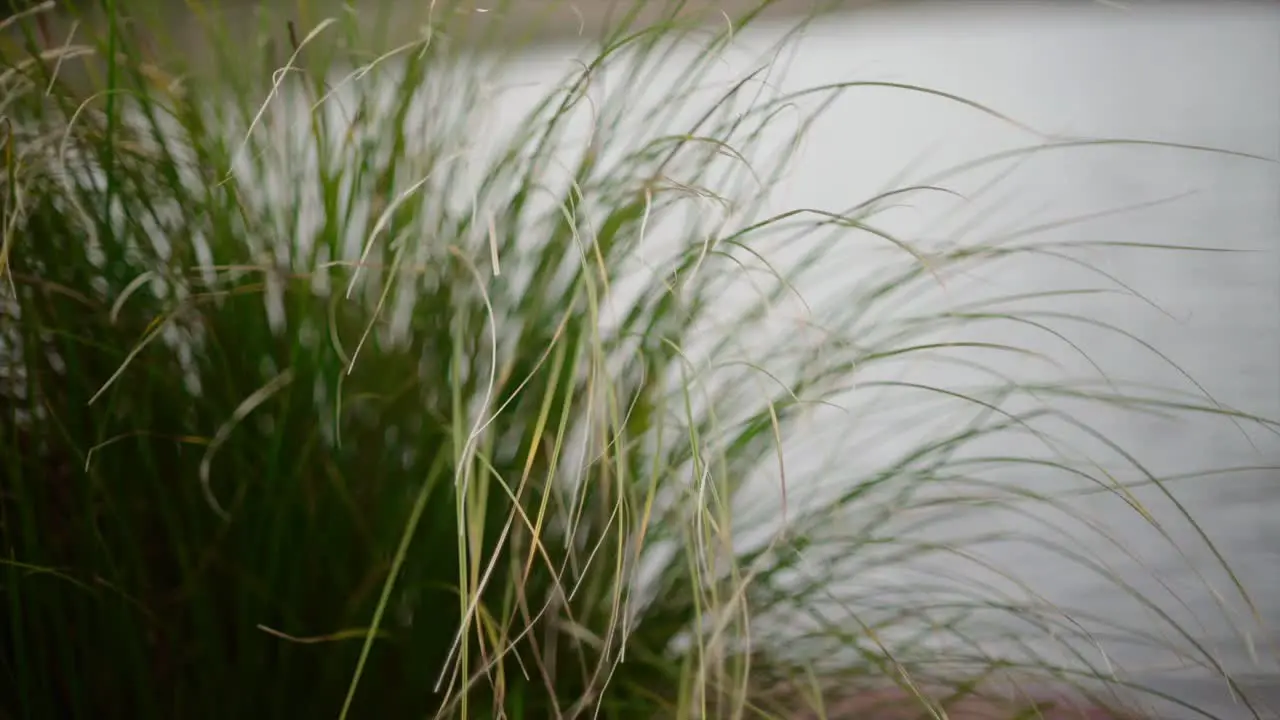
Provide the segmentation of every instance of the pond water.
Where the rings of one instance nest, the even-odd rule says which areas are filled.
[[[1260,713],[1280,699],[1280,470],[1278,435],[1222,416],[1143,415],[1059,399],[1042,401],[1069,411],[1096,435],[1060,425],[1052,429],[1109,457],[1095,477],[1115,470],[1118,446],[1130,455],[1119,481],[1142,480],[1138,467],[1158,477],[1188,476],[1161,487],[1138,487],[1127,497],[1056,469],[988,464],[982,472],[1002,502],[973,502],[932,519],[915,506],[884,532],[949,550],[873,568],[870,553],[840,565],[836,593],[941,605],[943,590],[921,591],[923,579],[1070,613],[1088,658],[1071,657],[1053,631],[1023,627],[1009,614],[986,619],[983,652],[1020,658],[1028,646],[1063,663],[1123,668],[1135,679],[1223,717],[1251,715],[1214,675],[1227,670],[1250,690]],[[962,162],[1042,142],[1044,136],[1130,138],[1209,147],[1280,160],[1280,9],[1262,5],[1165,5],[1157,3],[992,6],[949,3],[858,13],[810,27],[784,74],[768,78],[778,91],[856,80],[929,87],[982,103],[1021,123],[1020,127],[960,103],[900,88],[864,87],[845,92],[812,127],[770,207],[846,208],[892,187],[921,183]],[[1057,318],[1054,336],[1009,321],[967,331],[966,341],[1014,345],[1051,356],[1056,367],[973,354],[985,368],[1028,381],[1051,382],[1101,369],[1109,378],[1190,392],[1244,413],[1280,419],[1280,164],[1219,153],[1124,144],[1082,147],[1028,155],[944,182],[963,196],[914,196],[886,214],[881,226],[902,237],[982,244],[1035,227],[1034,238],[1076,248],[1084,266],[1049,256],[1026,256],[969,270],[890,309],[890,318],[957,308],[981,298],[1107,286],[1128,294],[1059,296],[1035,309],[1093,320],[1095,324]],[[962,422],[942,407],[921,415],[912,392],[902,386],[876,397],[855,388],[846,399],[853,412],[818,415],[803,444],[787,449],[792,494],[818,501]],[[561,43],[527,52],[496,82],[514,89],[495,105],[499,123],[569,70],[575,46]],[[838,300],[887,270],[885,249],[870,242],[835,251],[803,292]],[[974,378],[953,364],[907,362],[878,378],[961,391]],[[1037,457],[1045,452],[1034,436],[1010,431],[970,455]],[[693,59],[675,51],[646,90],[661,97]],[[776,478],[765,478],[743,506],[777,517]],[[1014,492],[1081,491],[1059,505],[1009,502]],[[740,34],[738,48],[764,48],[789,25]],[[742,51],[722,58],[725,80],[749,71],[756,56]],[[1136,249],[1136,244],[1211,248],[1232,253]],[[1163,715],[1195,717],[1194,711],[1169,705]],[[1147,638],[1121,637],[1113,628],[1132,628]],[[931,489],[942,496],[962,491],[958,484]],[[1246,601],[1222,559],[1249,591]],[[791,342],[786,334],[760,342]]]

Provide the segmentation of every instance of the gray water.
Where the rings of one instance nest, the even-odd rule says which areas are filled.
[[[981,533],[998,533],[1007,540],[975,546],[965,559],[950,554],[868,571],[851,558],[836,589],[906,589],[923,578],[980,586],[1078,612],[1163,637],[1157,646],[1092,636],[1091,662],[1114,666],[1221,716],[1247,716],[1209,666],[1217,664],[1251,688],[1258,703],[1280,701],[1280,470],[1280,442],[1275,434],[1217,417],[1148,417],[1081,406],[1077,415],[1160,477],[1236,466],[1248,469],[1170,483],[1167,488],[1196,518],[1193,526],[1156,487],[1133,491],[1159,524],[1144,519],[1113,492],[1074,496],[1066,514],[1033,507],[1018,513],[980,504],[936,522],[901,526],[920,540],[958,546]],[[1131,338],[1076,324],[1070,338],[1088,357],[1053,339],[1006,324],[966,338],[1042,350],[1061,364],[1056,368],[1010,361],[997,368],[1019,378],[1050,380],[1101,368],[1109,377],[1199,393],[1244,413],[1280,419],[1280,164],[1218,154],[1152,147],[1106,146],[1045,153],[947,181],[965,197],[916,197],[886,215],[883,226],[907,238],[950,238],[978,244],[1013,230],[1108,211],[1130,209],[1042,230],[1038,237],[1082,245],[1101,242],[1209,246],[1234,253],[1166,252],[1095,246],[1081,256],[1127,284],[1130,297],[1061,297],[1047,309],[1086,316],[1120,327],[1164,354],[1164,359]],[[1273,6],[1220,3],[1206,6],[1136,3],[1062,6],[939,4],[852,15],[815,25],[804,37],[785,77],[775,79],[782,89],[858,79],[928,86],[979,101],[1047,135],[1145,138],[1280,158],[1280,11]],[[1026,130],[940,98],[879,87],[848,92],[816,123],[773,205],[841,209],[893,186],[921,182],[956,163],[1037,142]],[[924,419],[905,411],[908,393],[873,398],[857,388],[845,399],[854,411],[816,416],[803,445],[788,449],[793,493],[820,497],[913,448],[952,421],[942,410]],[[1055,260],[1024,258],[955,278],[902,312],[929,312],[996,295],[1100,285],[1100,276]],[[886,268],[886,252],[867,243],[833,253],[826,276],[804,292],[835,297]],[[511,84],[555,82],[566,69],[571,44],[533,50],[512,69]],[[895,378],[956,389],[972,379],[952,367],[907,363]],[[1016,656],[1009,632],[1052,656],[1054,640],[1009,625],[1007,617],[985,651]],[[1026,491],[1070,490],[1061,475],[1023,471],[990,476]],[[1065,538],[1105,571],[1068,561],[1029,540]],[[776,479],[762,475],[759,493],[745,504],[777,515]],[[1241,599],[1201,531],[1247,585],[1256,613]],[[991,452],[1025,456],[1042,451],[1010,435]],[[726,79],[750,68],[746,53],[724,58]],[[738,37],[740,45],[763,47],[780,28]],[[1133,600],[1135,592],[1152,599],[1171,622]],[[516,118],[520,97],[507,97],[499,112]],[[687,59],[674,52],[669,72],[679,73]],[[1174,625],[1190,629],[1192,639],[1170,635]],[[983,189],[997,171],[1011,171],[992,188]],[[1195,715],[1168,707],[1169,716]]]

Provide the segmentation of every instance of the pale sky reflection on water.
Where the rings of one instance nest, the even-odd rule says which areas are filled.
[[[1142,342],[1077,323],[1070,334],[1089,358],[1005,324],[976,339],[1035,346],[1065,364],[1059,372],[1088,372],[1094,362],[1114,378],[1196,391],[1188,375],[1225,407],[1280,419],[1280,164],[1155,147],[1114,146],[1045,153],[1028,158],[992,189],[977,194],[996,169],[948,184],[969,198],[921,197],[885,216],[885,228],[907,237],[987,239],[1019,229],[1112,210],[1089,220],[1044,228],[1041,238],[1074,243],[1145,243],[1223,247],[1236,253],[1160,252],[1096,245],[1080,255],[1149,300],[1080,297],[1057,300],[1050,310],[1083,315],[1122,327]],[[781,83],[785,90],[858,78],[927,86],[978,101],[1048,135],[1139,138],[1219,148],[1280,159],[1280,7],[1228,2],[1198,5],[1151,2],[1088,5],[974,4],[955,2],[854,15],[810,28]],[[1174,505],[1151,488],[1134,491],[1163,525],[1152,526],[1112,493],[1073,500],[1072,511],[1111,536],[1077,530],[1078,552],[1096,558],[1195,633],[1227,670],[1257,679],[1261,700],[1280,704],[1272,685],[1280,664],[1280,477],[1275,470],[1255,469],[1169,486],[1199,524],[1177,520]],[[773,207],[844,208],[887,189],[885,183],[919,181],[960,162],[1036,142],[1033,135],[971,109],[932,97],[880,88],[849,91],[814,125]],[[1146,418],[1082,407],[1079,417],[1160,475],[1235,466],[1280,466],[1278,437],[1215,418]],[[984,543],[980,555],[1044,601],[1156,633],[1159,623],[1115,582],[1026,542]],[[807,444],[788,453],[793,483],[841,482],[918,445],[932,426],[889,432],[891,411],[822,417]],[[934,310],[982,297],[1098,284],[1098,276],[1060,262],[1024,259],[970,275],[913,302]],[[1177,679],[1178,653],[1118,642],[1106,656],[1166,690],[1228,717],[1247,716],[1212,678]],[[914,529],[938,543],[998,530],[1013,538],[1043,538],[1056,527],[1046,513],[1013,513],[976,507],[960,516]],[[823,282],[804,291],[836,298],[879,270],[885,251],[856,246],[833,257]],[[557,81],[568,68],[569,45],[531,51],[512,72],[511,85]],[[851,574],[850,585],[905,582],[918,573],[956,572],[955,563]],[[1260,618],[1251,618],[1198,532],[1205,533],[1248,586]],[[969,379],[943,366],[904,367],[905,377],[940,386],[958,386]],[[1062,478],[1025,473],[999,479],[1029,489],[1061,489]],[[725,58],[725,79],[748,70],[749,54]],[[777,509],[773,487],[763,478],[759,505]],[[496,107],[508,118],[525,97],[517,92]],[[745,45],[764,45],[770,30],[740,36]],[[974,564],[970,581],[998,585]],[[1024,446],[1006,446],[989,452],[1035,453]],[[1046,372],[1010,362],[1009,373]],[[684,60],[673,52],[670,73],[680,73]],[[1166,362],[1142,346],[1143,341],[1168,356]]]

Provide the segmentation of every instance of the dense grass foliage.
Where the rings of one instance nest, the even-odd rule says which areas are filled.
[[[264,17],[255,35],[227,35],[209,14],[205,66],[188,65],[160,28],[113,8],[69,38],[46,38],[37,11],[8,22],[0,72],[3,314],[0,318],[0,592],[6,612],[0,652],[0,717],[28,718],[539,717],[740,717],[778,711],[756,690],[809,672],[972,694],[983,676],[1015,666],[892,632],[944,606],[1004,611],[1059,639],[1079,635],[1077,620],[1028,606],[922,592],[911,600],[837,594],[834,578],[851,558],[884,565],[942,549],[882,534],[893,508],[941,502],[916,490],[984,473],[963,448],[1056,415],[1054,397],[1133,411],[1232,413],[1209,402],[1144,398],[1098,384],[1021,386],[998,379],[983,392],[937,388],[971,412],[909,454],[841,477],[837,494],[818,504],[789,501],[784,445],[806,433],[813,408],[838,401],[862,372],[966,344],[967,326],[1020,318],[999,301],[926,317],[894,317],[892,308],[948,272],[1045,246],[922,249],[875,226],[881,203],[946,188],[901,188],[833,210],[763,211],[809,120],[857,83],[777,95],[767,81],[799,35],[787,34],[750,75],[712,84],[718,63],[756,13],[705,26],[687,21],[680,3],[639,24],[639,7],[620,5],[594,55],[515,119],[493,90],[521,32],[476,25],[441,2],[423,38],[398,48],[376,47],[379,25],[359,15]],[[794,303],[842,237],[892,248],[901,261],[811,313],[803,339],[762,344],[780,304]],[[996,460],[1095,478],[1104,492],[1124,492],[1099,466],[1030,454]],[[787,519],[780,530],[747,526],[738,500],[750,485]],[[698,48],[681,81],[645,99],[655,73],[676,46]],[[756,624],[798,622],[825,645],[766,643]],[[1024,659],[1021,664],[1071,683],[1094,674]],[[781,121],[794,142],[762,142]],[[932,634],[963,637],[963,630],[934,624]],[[771,263],[780,247],[799,259]],[[865,608],[892,611],[859,621]]]

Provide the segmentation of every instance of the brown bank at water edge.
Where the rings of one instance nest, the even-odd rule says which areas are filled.
[[[1014,687],[960,693],[946,688],[927,689],[883,684],[870,685],[864,683],[843,687],[832,685],[822,689],[820,698],[814,688],[803,689],[795,685],[782,685],[758,695],[754,702],[757,708],[780,720],[1155,720],[1146,714],[1118,702],[1085,697],[1082,693],[1039,686],[1034,688]]]

